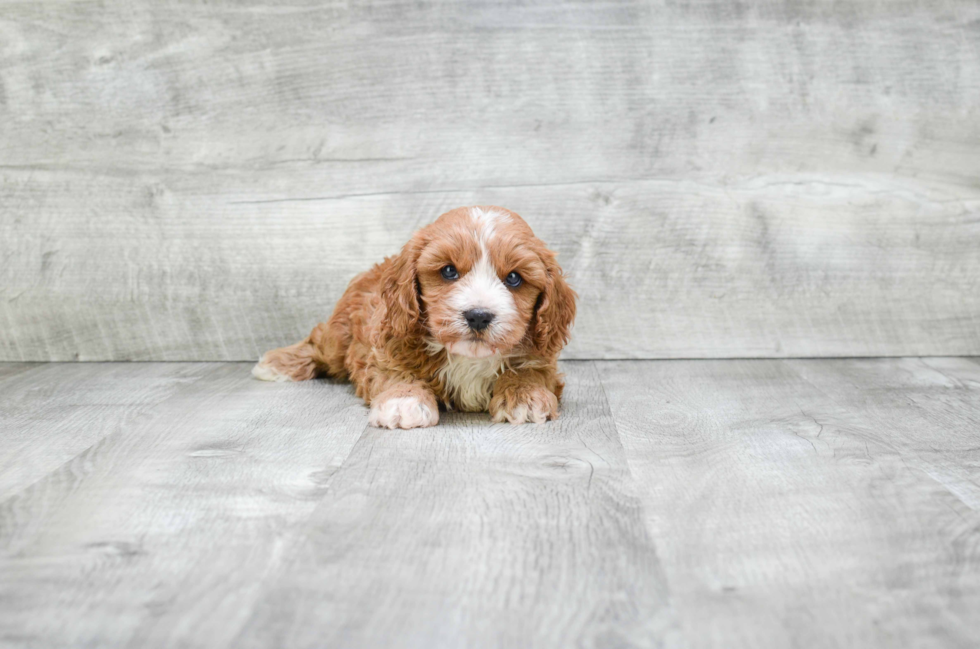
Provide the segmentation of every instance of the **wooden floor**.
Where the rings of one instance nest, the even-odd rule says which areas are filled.
[[[394,433],[366,427],[367,412],[346,384],[271,384],[250,379],[248,363],[0,364],[0,647],[724,647],[980,647],[980,361],[961,357],[860,360],[801,360],[566,362],[568,386],[562,419],[542,426],[489,425],[486,416],[449,414],[437,428]]]

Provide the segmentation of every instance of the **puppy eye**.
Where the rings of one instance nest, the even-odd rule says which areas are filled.
[[[456,267],[450,264],[442,268],[441,273],[442,277],[447,280],[455,280],[459,278],[459,275]]]
[[[506,277],[504,281],[506,285],[512,288],[515,288],[521,285],[523,280],[521,276],[516,272],[510,272]]]

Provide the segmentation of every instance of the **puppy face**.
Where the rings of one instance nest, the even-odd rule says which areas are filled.
[[[474,358],[512,354],[519,347],[545,355],[557,354],[566,342],[575,310],[575,294],[566,284],[551,253],[518,215],[499,207],[473,207],[452,210],[416,234],[393,264],[389,280],[385,285],[383,299],[387,305],[386,320],[399,328],[399,314],[408,317],[409,327],[402,327],[406,334],[416,325],[430,339],[442,345],[451,353]]]
[[[452,211],[433,225],[429,242],[419,254],[417,272],[430,335],[452,353],[476,358],[487,357],[499,352],[507,353],[522,340],[527,330],[538,298],[546,280],[545,265],[533,248],[533,235],[523,220],[497,208],[470,208]]]

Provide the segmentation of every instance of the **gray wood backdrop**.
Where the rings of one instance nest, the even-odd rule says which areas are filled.
[[[581,297],[580,318],[566,358],[600,358],[980,354],[980,3],[969,1],[571,2],[224,0],[197,2],[24,0],[0,4],[0,360],[251,359],[267,348],[294,341],[323,319],[354,273],[398,249],[413,229],[458,204],[495,203],[517,210],[557,250]]]

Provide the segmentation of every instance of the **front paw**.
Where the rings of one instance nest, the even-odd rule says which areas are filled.
[[[376,401],[372,406],[369,417],[369,424],[375,427],[393,429],[397,428],[406,429],[421,427],[428,427],[436,425],[439,419],[438,408],[435,403],[434,399],[425,400],[414,396],[398,396]]]
[[[558,400],[555,394],[546,388],[538,386],[509,388],[493,396],[489,408],[493,422],[500,423],[506,421],[516,425],[528,422],[541,423],[558,417]]]

